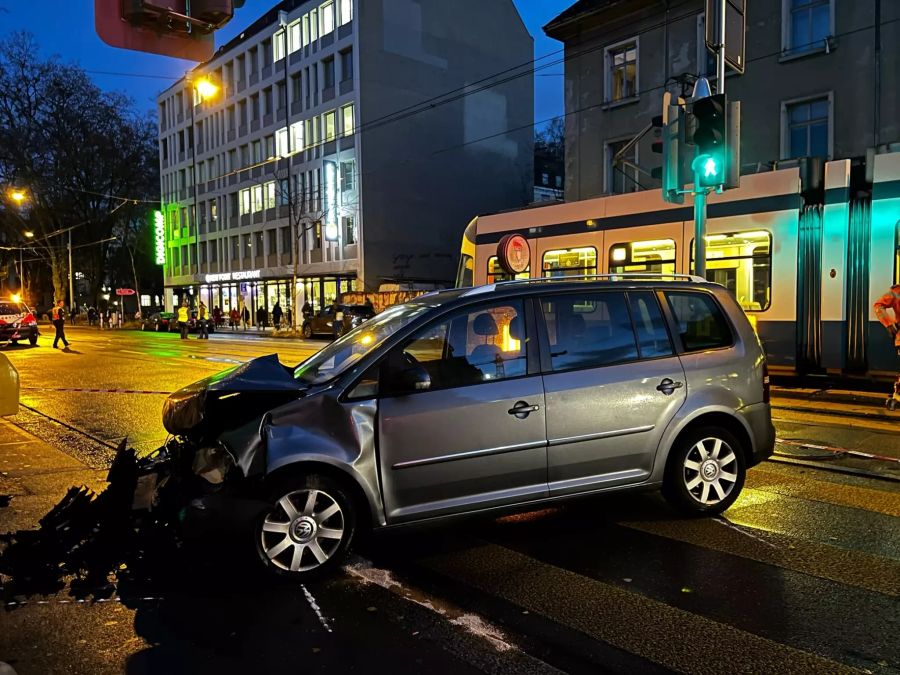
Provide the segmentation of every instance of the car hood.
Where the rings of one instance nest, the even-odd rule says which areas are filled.
[[[163,424],[167,431],[174,435],[202,435],[208,431],[219,431],[235,427],[277,405],[302,395],[306,387],[293,377],[293,369],[281,364],[276,354],[253,359],[243,364],[198,381],[173,393],[166,399],[163,409]]]

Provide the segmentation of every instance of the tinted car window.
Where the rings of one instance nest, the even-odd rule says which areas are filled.
[[[730,346],[734,341],[728,324],[720,308],[712,296],[705,293],[698,293],[686,291],[670,291],[665,294],[671,307],[676,322],[683,346],[686,351],[693,351]]]
[[[404,344],[401,350],[404,357],[411,357],[426,369],[431,379],[430,390],[443,389],[506,379],[525,375],[527,371],[524,315],[521,301],[513,300],[474,309],[468,308],[423,329]],[[393,363],[403,363],[399,359]]]
[[[547,327],[550,348],[551,366],[554,371],[596,367],[638,359],[638,350],[624,292],[594,292],[541,296],[542,313]]]
[[[673,350],[657,300],[653,292],[630,292],[628,294],[632,317],[638,339],[638,344],[641,358],[648,358],[671,355]]]

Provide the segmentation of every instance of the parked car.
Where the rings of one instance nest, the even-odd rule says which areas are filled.
[[[0,299],[0,342],[8,341],[15,345],[20,340],[27,340],[34,347],[37,343],[39,334],[36,317],[26,304],[11,298],[6,299]]]
[[[326,335],[331,336],[335,335],[333,328],[335,314],[333,306],[329,306],[324,309],[304,319],[302,326],[303,337],[310,338],[316,335]],[[340,305],[339,308],[343,316],[342,323],[336,335],[341,336],[346,332],[358,326],[375,315],[374,309],[366,305]]]
[[[761,344],[743,311],[724,287],[684,275],[650,276],[646,280],[544,279],[437,292],[391,308],[358,326],[295,368],[283,366],[275,355],[262,357],[174,392],[165,402],[162,421],[173,438],[155,455],[138,463],[140,494],[134,505],[176,505],[169,510],[221,522],[220,511],[244,509],[259,559],[269,570],[301,579],[336,566],[359,528],[385,529],[474,514],[537,508],[560,499],[612,491],[660,488],[671,504],[687,514],[715,515],[731,507],[743,488],[746,470],[772,455],[775,437],[770,412],[767,366]]]
[[[146,331],[166,332],[172,330],[172,325],[174,322],[174,314],[170,312],[157,312],[149,315],[142,320],[141,330]]]

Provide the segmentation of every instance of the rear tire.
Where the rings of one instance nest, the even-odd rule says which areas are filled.
[[[720,514],[729,508],[739,496],[745,482],[746,470],[745,450],[739,440],[726,429],[711,426],[694,429],[683,435],[677,440],[668,457],[663,486],[663,494],[673,507],[685,514],[695,516]]]
[[[270,493],[270,506],[255,523],[253,533],[257,554],[264,567],[273,574],[302,582],[330,572],[340,564],[354,536],[357,518],[356,506],[348,490],[337,481],[329,477],[316,474],[296,474],[277,481]]]

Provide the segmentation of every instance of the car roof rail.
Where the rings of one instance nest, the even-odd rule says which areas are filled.
[[[517,284],[552,282],[561,282],[585,280],[630,281],[657,281],[661,280],[688,281],[695,283],[707,283],[708,279],[695,275],[680,273],[654,273],[637,272],[633,273],[617,273],[539,277],[523,279],[517,279],[495,282],[494,286],[503,286]]]

